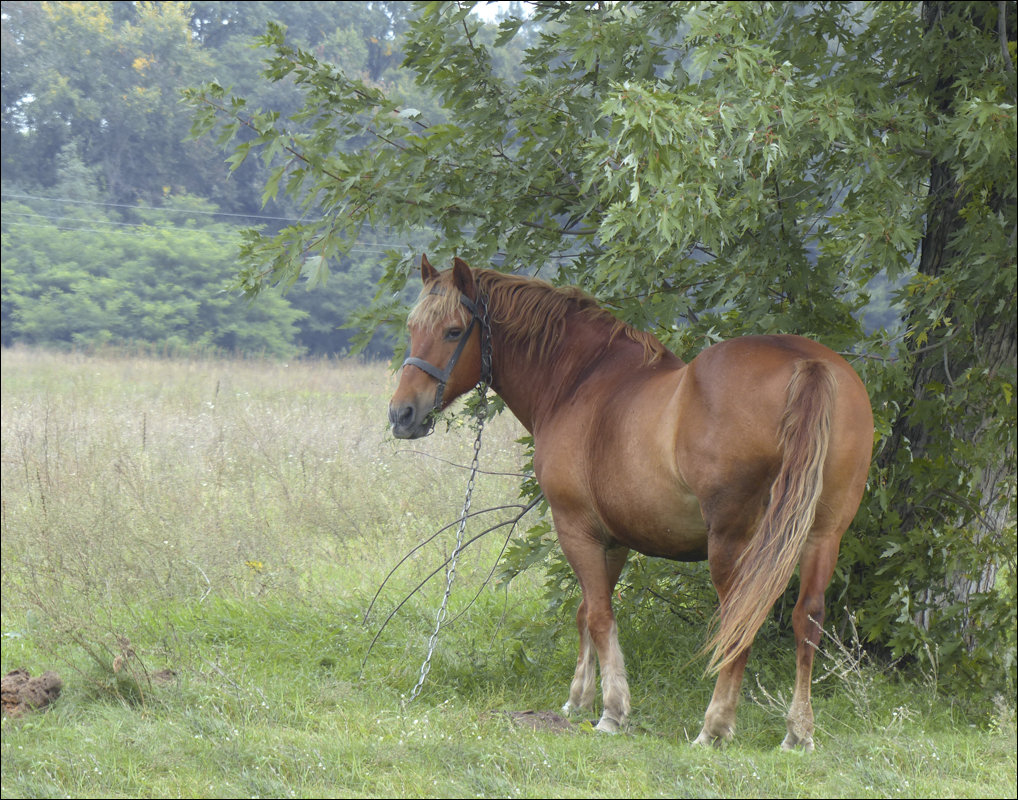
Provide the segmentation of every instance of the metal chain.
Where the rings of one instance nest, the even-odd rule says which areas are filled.
[[[488,383],[485,377],[490,374],[490,333],[487,305],[482,299],[481,305],[482,367],[482,380],[478,387],[480,397],[477,409],[477,434],[473,445],[474,450],[466,492],[456,537],[456,544],[449,561],[447,571],[445,592],[437,615],[435,628],[429,640],[428,649],[425,659],[422,664],[418,681],[405,704],[413,702],[419,694],[427,678],[440,629],[446,618],[457,562],[461,549],[476,477],[479,467],[479,455],[483,430],[487,414],[487,393]],[[487,343],[482,342],[487,337]]]

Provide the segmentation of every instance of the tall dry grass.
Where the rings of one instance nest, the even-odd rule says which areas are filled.
[[[455,464],[469,463],[472,434],[440,436],[409,444],[393,440],[386,427],[386,401],[395,381],[387,365],[325,360],[288,362],[150,359],[130,356],[67,354],[13,348],[2,359],[3,610],[42,626],[56,648],[61,641],[84,647],[97,663],[111,663],[126,652],[142,657],[138,642],[170,641],[150,630],[159,625],[159,609],[206,602],[210,597],[257,597],[275,594],[298,600],[326,600],[356,576],[357,586],[376,586],[399,556],[458,514],[467,477]],[[496,472],[518,472],[523,450],[513,442],[522,432],[506,414],[490,423],[484,437],[484,469]],[[517,483],[511,476],[482,476],[473,508],[514,502]],[[450,544],[446,535],[403,568],[409,582],[440,563]]]

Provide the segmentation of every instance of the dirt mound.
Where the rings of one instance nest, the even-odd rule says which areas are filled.
[[[16,669],[4,676],[0,681],[0,701],[4,712],[12,716],[19,716],[30,711],[41,709],[55,701],[61,692],[63,684],[56,672],[48,671],[33,679],[26,669]]]
[[[492,712],[489,716],[506,716],[518,726],[539,730],[557,732],[562,732],[575,729],[574,723],[554,712],[544,711],[527,710],[525,711],[514,711]]]

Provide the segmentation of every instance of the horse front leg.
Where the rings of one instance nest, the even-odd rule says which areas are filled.
[[[566,713],[580,709],[591,709],[595,685],[594,652],[600,664],[602,693],[602,715],[596,727],[600,731],[614,733],[624,725],[630,713],[630,696],[623,655],[618,640],[617,627],[611,605],[611,594],[617,582],[628,554],[628,548],[618,547],[607,549],[601,544],[585,536],[575,538],[563,537],[563,529],[559,526],[559,537],[565,554],[577,575],[583,595],[577,614],[580,647],[576,670],[570,688],[570,696],[564,707]]]
[[[597,651],[601,669],[602,697],[603,704],[602,715],[596,726],[597,730],[609,733],[614,733],[624,726],[630,713],[630,694],[623,656],[618,640],[617,626],[609,604],[606,613],[599,613],[598,604],[592,603],[592,613],[588,611],[588,626]]]
[[[585,602],[581,601],[577,613],[577,625],[580,641],[578,659],[573,679],[570,686],[569,698],[563,706],[563,713],[568,715],[582,711],[592,711],[596,682],[596,652],[587,626]]]

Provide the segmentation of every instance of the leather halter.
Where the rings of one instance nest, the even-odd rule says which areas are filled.
[[[447,383],[466,345],[475,326],[479,323],[481,327],[481,373],[478,387],[484,389],[491,383],[491,344],[486,301],[483,295],[479,295],[477,304],[462,292],[459,300],[471,314],[471,321],[458,340],[457,345],[444,370],[418,357],[408,356],[403,363],[403,367],[411,364],[437,380],[435,400],[430,413],[433,427],[435,414],[441,410],[442,400]],[[444,293],[434,288],[429,294],[440,295]]]

